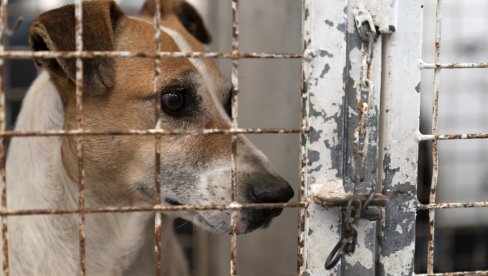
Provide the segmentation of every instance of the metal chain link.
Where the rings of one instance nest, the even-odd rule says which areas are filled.
[[[354,135],[354,171],[352,175],[352,179],[354,183],[353,194],[347,205],[342,211],[342,234],[341,238],[329,255],[325,264],[325,269],[330,269],[334,267],[344,255],[349,255],[354,253],[356,247],[358,234],[357,229],[359,220],[362,212],[367,209],[375,193],[376,183],[375,179],[370,179],[369,195],[363,204],[358,197],[360,183],[365,181],[366,168],[365,163],[368,145],[368,136],[367,129],[369,105],[373,93],[372,70],[372,64],[374,45],[377,33],[371,15],[367,11],[355,8],[353,11],[355,18],[356,27],[360,37],[363,42],[362,47],[363,59],[361,65],[361,76],[360,85],[356,99],[357,103],[356,106],[358,114],[357,119],[357,126]]]

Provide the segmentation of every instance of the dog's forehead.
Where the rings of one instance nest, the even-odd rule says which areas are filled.
[[[137,52],[154,52],[156,43],[154,25],[151,18],[141,17],[127,17],[122,27],[119,31],[119,46],[120,50],[127,50]],[[163,58],[161,64],[171,64],[170,66],[175,67],[175,72],[181,72],[188,71],[182,67],[190,67],[199,74],[208,90],[214,96],[216,96],[218,101],[222,102],[225,97],[226,85],[219,71],[214,63],[211,59],[192,58],[180,59]],[[176,16],[168,16],[161,20],[160,45],[162,51],[173,52],[206,52],[205,47],[186,31],[179,21]]]

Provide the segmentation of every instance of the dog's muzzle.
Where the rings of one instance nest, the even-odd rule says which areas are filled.
[[[248,179],[249,183],[247,197],[250,203],[286,203],[294,196],[294,192],[292,188],[286,180],[279,176],[261,175],[255,175],[250,179]],[[252,231],[260,227],[267,227],[273,218],[280,215],[282,212],[282,208],[270,208],[266,209],[248,209],[243,211],[247,220],[246,232]]]

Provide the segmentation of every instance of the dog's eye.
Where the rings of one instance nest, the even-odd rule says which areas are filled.
[[[184,93],[185,89],[180,87],[175,87],[177,88],[172,88],[162,92],[161,95],[161,107],[164,112],[170,115],[175,115],[182,110],[185,104],[185,97]]]

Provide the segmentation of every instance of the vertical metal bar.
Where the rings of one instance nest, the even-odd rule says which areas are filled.
[[[419,64],[415,62],[421,59],[422,47],[422,8],[423,0],[413,0],[411,1],[398,1],[399,8],[397,32],[383,37],[383,66],[381,123],[380,158],[379,163],[384,167],[379,173],[383,191],[389,199],[386,205],[378,238],[380,247],[377,268],[377,275],[414,275],[415,224],[417,201],[416,195],[418,146],[415,136],[419,129],[420,91],[421,70]]]
[[[305,132],[300,133],[300,175],[299,200],[301,202],[305,202],[307,198],[306,187],[308,155],[307,154],[307,136]],[[305,236],[304,232],[305,228],[305,223],[306,209],[301,207],[299,211],[298,232],[297,266],[297,275],[304,276],[305,270],[304,250]],[[308,117],[309,95],[305,85],[305,71],[304,62],[301,63],[301,75],[300,94],[301,100],[300,102],[301,118],[300,126],[302,130],[309,126]],[[306,14],[302,8],[302,22],[304,22]],[[302,25],[302,40],[305,35],[303,24]],[[302,0],[302,7],[305,7],[305,1]]]
[[[346,75],[347,71],[346,66],[347,0],[334,0],[326,1],[304,0],[303,37],[305,56],[303,60],[304,90],[309,95],[308,114],[309,112],[310,131],[307,135],[308,142],[307,153],[307,174],[306,185],[304,194],[310,196],[319,189],[326,189],[332,191],[343,191],[343,172],[344,110],[344,99]],[[311,200],[305,212],[304,237],[304,251],[303,255],[305,266],[300,273],[306,275],[341,275],[340,267],[336,266],[333,270],[327,271],[324,266],[327,257],[340,237],[340,226],[341,216],[339,208],[323,208]]]
[[[427,262],[427,273],[432,274],[434,271],[434,258],[435,236],[435,217],[436,209],[429,209],[429,230]],[[432,177],[430,190],[429,203],[434,204],[436,201],[436,191],[438,180],[439,157],[438,152],[438,142],[435,138],[432,142]],[[434,91],[433,96],[432,119],[432,135],[437,135],[438,123],[438,109],[440,86],[440,76],[441,68],[434,68]],[[436,0],[436,14],[435,21],[436,19],[435,36],[435,62],[436,64],[440,63],[441,39],[441,30],[442,8],[442,0]]]
[[[161,162],[160,135],[155,135],[155,173],[155,204],[159,205],[162,204],[161,199]],[[161,72],[160,59],[158,58],[154,58],[155,73],[153,86],[155,97],[155,118],[156,124],[155,128],[158,129],[161,127],[158,122],[159,122],[161,114],[161,105],[160,101],[161,93],[159,86]],[[161,267],[161,239],[162,217],[162,213],[158,212],[155,215],[155,247],[156,269],[156,276],[161,275],[162,268]],[[160,0],[155,0],[155,13],[153,18],[155,51],[157,52],[161,51],[161,31],[160,27],[161,19],[161,13]],[[165,226],[171,229],[170,225]]]
[[[1,186],[1,205],[2,209],[7,209],[7,188],[5,168],[6,163],[5,144],[5,138],[2,138],[0,144],[0,176]],[[8,236],[7,217],[3,216],[1,217],[2,231],[2,268],[4,276],[9,276],[9,266],[8,243]],[[4,79],[4,59],[0,59],[0,131],[6,131],[6,109],[5,102]],[[4,51],[4,34],[7,30],[7,14],[6,7],[9,1],[5,0],[0,1],[0,53]]]
[[[231,79],[233,87],[231,98],[232,128],[237,128],[238,126],[237,120],[238,114],[238,98],[239,88],[238,73],[239,61],[238,57],[239,51],[239,18],[238,14],[239,10],[239,0],[232,0],[232,56],[233,54],[232,63],[232,68]],[[237,210],[231,210],[231,231],[232,233],[231,240],[230,275],[237,275]],[[232,203],[237,204],[237,136],[233,134],[231,144],[232,149],[231,158],[231,178],[232,186],[231,190],[232,196]]]
[[[83,130],[84,123],[83,114],[83,63],[82,59],[78,57],[76,60],[76,79],[75,83],[76,87],[76,93],[77,123],[79,130]],[[84,160],[83,137],[77,135],[76,140],[77,153],[78,171],[79,193],[79,200],[78,204],[80,209],[83,209],[85,205],[85,172],[83,158]],[[83,50],[83,17],[82,0],[75,0],[75,33],[76,51],[79,52]],[[85,242],[85,215],[83,211],[81,211],[79,221],[79,237],[80,269],[80,275],[86,275],[86,265]]]

